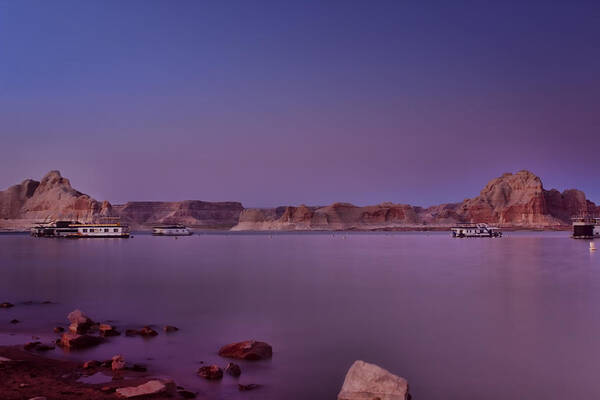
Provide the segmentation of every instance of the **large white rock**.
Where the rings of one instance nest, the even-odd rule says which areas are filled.
[[[353,364],[347,373],[341,390],[338,395],[338,400],[405,400],[409,399],[408,390],[408,383],[406,379],[395,375],[384,369],[376,365],[357,360]]]
[[[167,389],[166,385],[162,382],[158,380],[151,380],[141,385],[134,387],[126,387],[117,389],[116,393],[122,397],[127,398],[132,398],[151,395],[163,392]]]

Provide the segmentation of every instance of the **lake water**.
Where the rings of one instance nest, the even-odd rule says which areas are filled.
[[[66,314],[78,307],[97,321],[114,320],[118,328],[173,324],[181,331],[147,340],[120,336],[90,351],[78,353],[49,352],[50,356],[84,360],[92,358],[105,359],[120,352],[128,361],[145,363],[155,374],[172,376],[180,384],[215,399],[335,399],[349,365],[356,359],[372,362],[408,379],[414,400],[485,399],[600,399],[600,252],[590,253],[588,241],[571,240],[568,233],[508,233],[502,239],[451,239],[448,233],[338,234],[200,234],[179,239],[138,235],[131,239],[64,240],[32,238],[25,235],[0,235],[0,300],[15,303],[17,307],[0,311],[0,344],[22,342],[31,334],[53,339],[52,326],[66,324]],[[227,376],[220,382],[207,382],[195,374],[202,361],[223,366],[229,361],[216,355],[221,345],[247,339],[264,340],[274,347],[272,361],[240,362],[243,372],[239,382],[265,385],[252,392],[237,391],[237,379]],[[14,325],[8,323],[14,317],[24,322]],[[24,303],[51,300],[56,304]]]

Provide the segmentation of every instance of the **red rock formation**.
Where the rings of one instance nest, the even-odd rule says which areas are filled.
[[[0,191],[0,228],[21,230],[30,228],[35,222],[57,220],[77,220],[83,222],[96,222],[107,216],[120,217],[121,222],[128,223],[135,229],[143,229],[155,224],[180,224],[207,229],[228,229],[237,224],[243,207],[241,203],[233,202],[214,203],[198,201],[164,202],[130,202],[124,205],[111,205],[108,201],[100,202],[72,188],[70,182],[57,171],[51,171],[39,182],[29,179],[4,191]]]
[[[342,230],[437,229],[445,228],[458,222],[482,222],[498,224],[504,227],[523,228],[566,228],[570,226],[570,217],[586,212],[599,213],[600,207],[587,200],[583,192],[576,190],[568,190],[562,193],[555,190],[548,191],[544,189],[540,178],[528,171],[521,171],[514,174],[508,173],[489,182],[477,197],[465,200],[461,203],[443,204],[425,209],[408,205],[385,203],[379,205],[359,207],[346,203],[337,203],[324,207],[288,207],[273,209],[246,209],[241,213],[239,223],[233,230]],[[278,212],[281,208],[286,211]]]

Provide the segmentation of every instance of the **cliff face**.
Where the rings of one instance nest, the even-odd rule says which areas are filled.
[[[26,230],[37,222],[56,220],[77,220],[83,222],[98,222],[104,217],[119,217],[122,222],[130,224],[133,229],[147,228],[153,225],[165,223],[170,224],[180,223],[193,227],[207,229],[228,229],[237,224],[242,207],[241,203],[234,202],[216,203],[197,201],[165,202],[130,202],[124,205],[111,205],[108,201],[100,202],[72,188],[68,179],[62,177],[58,171],[51,171],[43,177],[40,182],[28,179],[19,184],[0,192],[0,229],[17,230]]]
[[[275,209],[246,209],[241,213],[239,224],[232,229],[237,230],[367,230],[444,228],[459,222],[483,222],[497,224],[504,227],[521,228],[550,228],[557,229],[570,227],[570,217],[584,213],[599,213],[600,208],[586,199],[583,192],[576,190],[567,190],[561,193],[556,190],[545,190],[540,178],[528,171],[521,171],[515,174],[508,173],[489,182],[477,197],[465,200],[461,203],[445,204],[427,208],[388,203],[372,206],[359,207],[345,203],[337,203],[324,207],[282,207]]]
[[[19,184],[0,192],[0,225],[3,221],[18,220],[42,220],[50,218],[70,220],[91,221],[97,216],[110,215],[110,206],[108,202],[101,203],[82,193],[72,188],[68,179],[63,178],[58,171],[51,171],[43,177],[40,182],[28,179]]]
[[[121,218],[121,221],[129,224],[134,228],[141,228],[159,224],[183,224],[191,227],[205,229],[229,229],[238,223],[239,216],[243,209],[242,203],[236,202],[220,202],[216,203],[193,200],[177,202],[129,202],[123,205],[113,205],[113,213]]]
[[[182,224],[199,229],[266,230],[387,230],[442,229],[459,222],[486,222],[509,228],[539,228],[561,229],[570,227],[570,217],[585,213],[600,214],[600,208],[587,199],[583,192],[573,189],[562,192],[555,190],[545,190],[539,177],[527,171],[504,175],[489,182],[477,197],[458,203],[446,204],[425,208],[403,204],[385,203],[377,205],[360,207],[347,203],[335,203],[325,207],[288,206],[266,209],[244,209],[240,202],[222,202],[216,203],[199,201],[161,202],[129,202],[123,205],[112,205],[107,202],[100,202],[72,188],[69,180],[62,177],[58,171],[50,171],[40,182],[29,179],[0,192],[0,229],[28,229],[36,222],[47,220],[78,220],[84,222],[97,222],[104,217],[119,217],[122,222],[130,224],[133,229],[145,229],[158,224]]]

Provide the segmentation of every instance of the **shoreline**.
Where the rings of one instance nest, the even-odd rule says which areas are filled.
[[[0,397],[4,400],[17,400],[33,398],[64,399],[82,399],[102,400],[115,399],[118,395],[114,392],[119,388],[138,386],[158,379],[148,373],[129,370],[114,372],[109,368],[98,367],[86,370],[80,362],[54,359],[25,350],[22,345],[0,346],[0,383]],[[178,395],[173,382],[167,379],[161,379],[165,385],[165,390],[152,395],[152,399],[172,399]],[[102,373],[106,377],[106,381],[101,383],[87,383],[80,379]]]

